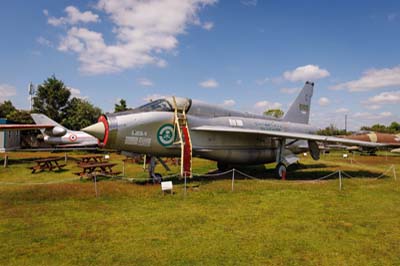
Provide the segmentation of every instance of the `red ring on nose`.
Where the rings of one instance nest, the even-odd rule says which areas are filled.
[[[99,140],[99,146],[101,147],[105,147],[107,143],[109,134],[109,125],[107,119],[104,115],[101,115],[98,120],[98,122],[102,122],[104,124],[105,130],[104,136],[103,140]]]

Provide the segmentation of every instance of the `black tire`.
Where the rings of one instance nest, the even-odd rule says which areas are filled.
[[[153,182],[158,184],[162,182],[162,175],[159,173],[154,173],[153,178]]]
[[[217,167],[219,172],[224,172],[229,170],[230,168],[229,164],[221,162],[217,162]]]
[[[277,179],[286,179],[287,177],[287,169],[286,165],[282,163],[278,163],[278,164],[275,169],[275,175]]]

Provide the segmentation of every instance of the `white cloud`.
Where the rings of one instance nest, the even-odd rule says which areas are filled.
[[[400,102],[400,91],[395,91],[391,92],[383,92],[375,96],[369,98],[365,103],[369,105],[370,104],[380,105],[383,104],[399,104]]]
[[[86,99],[89,98],[85,96],[85,97],[81,95],[81,93],[80,89],[70,87],[66,87],[70,90],[71,94],[71,98],[72,97],[83,99]]]
[[[261,101],[255,103],[254,108],[257,113],[261,113],[267,110],[272,109],[280,109],[282,108],[282,104],[277,102]]]
[[[321,106],[326,106],[330,104],[330,100],[329,99],[325,97],[321,97],[318,101],[318,104]]]
[[[349,109],[345,108],[340,108],[336,110],[335,113],[348,113],[349,111]]]
[[[259,0],[242,0],[240,1],[243,5],[250,6],[256,6],[258,1]]]
[[[391,117],[394,115],[390,112],[382,112],[378,114],[374,114],[367,112],[358,112],[353,115],[354,118],[359,118],[369,120],[375,120],[376,122],[380,122],[376,120]]]
[[[72,97],[76,97],[76,96],[80,97],[81,93],[82,92],[78,89],[70,87],[67,88],[70,90],[71,94]]]
[[[203,22],[202,28],[209,31],[214,27],[214,23],[212,22],[205,22],[204,24]]]
[[[233,99],[227,99],[229,100],[224,100],[224,101],[222,105],[228,107],[234,106],[236,103]]]
[[[266,83],[270,81],[271,80],[267,77],[266,77],[262,79],[260,79],[255,81],[257,85],[261,86],[266,84]]]
[[[151,94],[144,97],[143,100],[146,102],[154,101],[155,100],[168,97],[169,96],[159,94],[155,93],[157,94]]]
[[[48,40],[45,38],[41,36],[40,36],[36,39],[37,43],[39,43],[41,45],[49,47],[52,47],[52,43]]]
[[[218,82],[216,80],[212,79],[209,79],[199,83],[200,86],[204,88],[215,88],[219,86]]]
[[[351,111],[347,112],[338,112],[317,112],[311,113],[311,124],[320,128],[324,128],[332,124],[340,128],[345,128],[345,118],[344,114],[347,114],[347,124],[348,130],[359,130],[363,126],[368,126],[379,123],[388,125],[393,121],[399,120],[399,117],[390,112],[382,112],[378,113],[368,112],[360,112],[352,113]]]
[[[283,74],[284,79],[294,82],[299,81],[315,80],[324,78],[330,76],[330,73],[325,69],[321,69],[319,66],[315,65],[304,65],[306,66],[301,66],[296,68],[295,70],[289,71],[285,71]]]
[[[361,118],[365,118],[371,116],[371,113],[367,112],[355,112],[357,113],[353,114],[353,117],[358,118],[363,117]]]
[[[199,22],[198,13],[204,6],[215,4],[218,0],[162,0],[158,1],[110,0],[99,0],[96,6],[99,10],[105,12],[110,18],[116,39],[115,44],[106,44],[102,33],[90,30],[86,28],[74,26],[70,28],[60,42],[58,49],[65,52],[69,51],[77,54],[81,71],[87,74],[97,74],[119,72],[125,69],[141,67],[147,65],[155,65],[164,68],[168,63],[159,56],[164,52],[173,52],[178,46],[177,36],[185,33],[188,25],[192,24],[202,26]]]
[[[377,110],[381,108],[381,106],[379,105],[371,105],[369,104],[365,106],[367,109],[372,110]]]
[[[13,86],[6,84],[0,84],[0,102],[4,102],[2,101],[9,99],[11,97],[16,95],[16,88]]]
[[[282,88],[281,87],[280,92],[287,94],[294,94],[300,92],[301,89],[299,88]]]
[[[53,26],[58,26],[67,24],[74,25],[80,23],[99,22],[99,15],[95,14],[90,11],[80,12],[76,7],[72,6],[67,6],[64,11],[67,13],[67,16],[58,18],[52,17],[48,17],[48,24],[49,24]],[[44,15],[47,16],[49,15],[48,10],[43,10]]]
[[[379,114],[381,117],[391,117],[393,114],[390,112],[383,112]]]
[[[137,80],[139,81],[138,82],[141,86],[150,87],[154,85],[154,83],[150,80],[146,78],[141,78]]]
[[[392,68],[376,69],[372,69],[364,72],[361,78],[336,85],[330,88],[334,90],[347,89],[351,92],[369,91],[377,89],[398,86],[400,86],[400,65]]]

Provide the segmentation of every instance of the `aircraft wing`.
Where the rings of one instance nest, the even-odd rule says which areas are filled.
[[[56,125],[44,124],[4,124],[0,125],[0,131],[3,130],[24,130],[41,129],[54,128],[55,126]]]
[[[357,145],[367,147],[383,147],[387,145],[382,144],[362,141],[346,139],[336,137],[319,135],[306,133],[287,132],[266,130],[249,129],[218,126],[201,126],[197,127],[191,128],[191,130],[196,131],[219,132],[224,133],[237,133],[244,134],[265,135],[278,138],[282,138],[295,139],[317,141],[321,142],[334,143],[340,143],[350,145]]]

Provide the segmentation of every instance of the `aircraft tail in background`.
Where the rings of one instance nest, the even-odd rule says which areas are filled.
[[[54,128],[50,129],[40,129],[40,130],[43,135],[58,136],[62,136],[66,134],[69,130],[64,127],[55,121],[46,116],[47,115],[34,113],[32,114],[31,115],[32,119],[34,120],[36,124],[43,124],[50,125],[54,125]]]
[[[292,104],[283,118],[283,121],[298,123],[307,124],[309,123],[311,100],[313,93],[314,83],[309,81],[307,81],[294,102]]]

